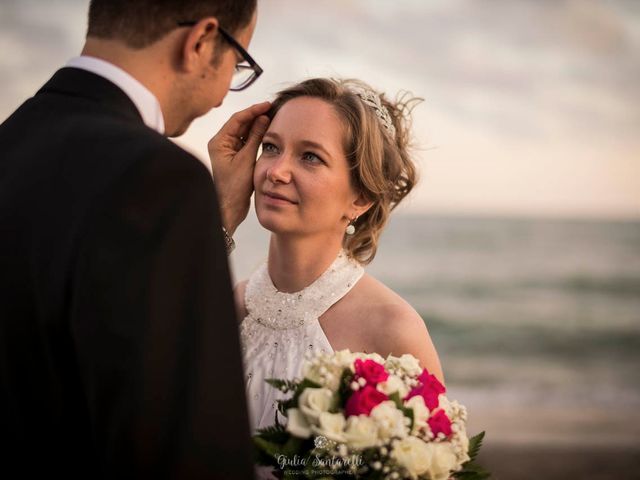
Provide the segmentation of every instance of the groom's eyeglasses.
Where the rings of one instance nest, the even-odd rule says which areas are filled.
[[[246,50],[236,41],[234,37],[227,32],[222,27],[217,27],[222,36],[232,47],[236,49],[243,59],[243,61],[235,66],[235,70],[229,90],[234,91],[240,91],[245,89],[251,85],[263,73],[263,69],[259,66]],[[197,25],[198,21],[184,21],[176,23],[181,27]]]

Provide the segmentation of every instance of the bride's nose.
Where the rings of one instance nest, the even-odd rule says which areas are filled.
[[[278,158],[273,160],[266,173],[267,179],[274,183],[289,183],[291,180],[291,170],[289,160],[287,155],[280,155]]]

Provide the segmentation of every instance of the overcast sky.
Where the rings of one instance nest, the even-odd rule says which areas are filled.
[[[415,153],[422,175],[421,183],[402,209],[406,212],[420,212],[495,215],[536,215],[640,218],[640,2],[635,0],[603,1],[519,0],[261,0],[258,27],[249,50],[266,71],[259,81],[243,93],[230,93],[222,107],[195,122],[188,133],[176,141],[205,160],[207,141],[231,113],[251,103],[267,99],[286,84],[312,76],[343,76],[360,78],[392,95],[404,89],[426,99],[415,111],[415,137],[422,148]],[[87,0],[2,0],[0,7],[0,120],[5,118],[48,79],[57,68],[81,50],[86,22]]]

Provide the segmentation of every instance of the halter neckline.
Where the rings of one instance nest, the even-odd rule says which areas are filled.
[[[299,291],[290,293],[277,290],[268,272],[268,263],[264,262],[250,278],[246,288],[245,301],[248,315],[264,326],[277,330],[294,328],[299,327],[319,317],[329,308],[346,294],[363,275],[364,269],[358,262],[348,257],[343,248],[328,268],[315,280],[311,284]]]

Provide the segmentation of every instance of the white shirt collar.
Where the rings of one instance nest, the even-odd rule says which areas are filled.
[[[110,81],[123,90],[126,94],[136,106],[145,124],[163,135],[165,130],[164,119],[160,104],[154,94],[141,83],[132,76],[122,69],[104,60],[84,55],[73,58],[66,64],[66,67],[79,68],[96,74]]]

